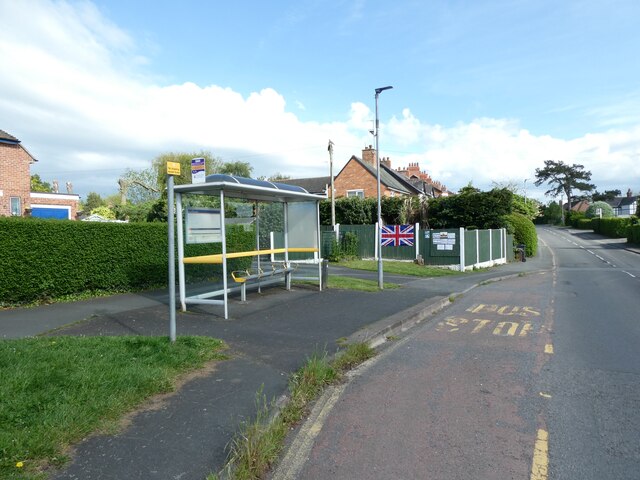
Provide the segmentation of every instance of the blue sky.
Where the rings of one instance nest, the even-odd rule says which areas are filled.
[[[118,176],[127,168],[145,168],[160,152],[208,150],[225,160],[250,161],[256,176],[280,173],[301,177],[328,174],[327,140],[334,140],[337,169],[374,139],[368,133],[374,117],[374,88],[389,85],[395,88],[380,95],[380,155],[390,157],[395,168],[413,162],[455,191],[470,182],[481,188],[491,188],[493,182],[522,182],[528,177],[529,195],[542,196],[531,189],[535,169],[549,158],[586,165],[599,189],[640,190],[640,29],[640,2],[631,0],[595,1],[328,1],[223,2],[201,1],[120,1],[64,2],[44,0],[0,0],[0,18],[15,20],[0,29],[0,53],[17,67],[0,73],[0,128],[20,138],[39,160],[33,170],[47,180],[73,181],[77,193],[115,193]]]

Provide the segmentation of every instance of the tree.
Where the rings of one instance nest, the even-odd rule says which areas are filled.
[[[262,180],[267,180],[273,182],[278,182],[284,180],[290,180],[291,176],[283,174],[279,172],[277,172],[268,177],[261,177]]]
[[[85,201],[83,210],[86,212],[91,212],[96,208],[104,205],[105,203],[99,194],[95,192],[89,192]]]
[[[160,196],[161,189],[157,183],[157,174],[153,167],[140,170],[135,170],[127,169],[119,181],[120,189],[120,195],[125,197],[126,201],[134,204],[138,204],[157,200]]]
[[[110,220],[115,220],[116,216],[114,212],[107,206],[106,205],[102,205],[95,208],[89,212],[93,215],[98,215],[105,219]]]
[[[559,224],[561,221],[562,214],[561,211],[561,207],[556,201],[552,201],[547,205],[542,207],[542,222],[554,225]]]
[[[591,192],[596,186],[587,182],[591,180],[591,172],[584,170],[584,166],[579,164],[568,165],[561,161],[549,160],[545,160],[543,169],[537,169],[535,174],[536,178],[535,185],[539,186],[544,183],[548,183],[551,188],[544,195],[555,196],[565,194],[570,210],[572,205],[573,190]],[[562,222],[564,225],[564,207],[562,210]]]
[[[181,175],[173,177],[175,185],[187,184],[191,184],[191,160],[194,158],[205,158],[205,171],[206,175],[220,172],[224,164],[221,159],[214,157],[209,151],[201,151],[193,153],[178,153],[170,152],[161,154],[152,161],[152,169],[155,174],[155,186],[161,191],[165,188],[167,175],[166,172],[166,166],[167,162],[171,162],[180,163],[181,169]]]
[[[604,201],[596,201],[588,207],[585,213],[585,218],[598,218],[599,216],[598,210],[601,210],[602,218],[610,218],[614,216],[614,212],[612,207]]]
[[[247,162],[236,161],[234,162],[224,162],[219,170],[219,173],[238,176],[243,177],[250,178],[253,167]]]
[[[602,193],[599,193],[596,189],[592,196],[592,200],[595,202],[597,201],[601,201],[614,200],[615,198],[616,197],[621,195],[621,191],[618,189],[614,189],[616,190],[606,190]]]
[[[47,182],[42,181],[39,174],[33,174],[30,179],[30,190],[33,192],[41,192],[46,193],[51,192],[51,185]]]

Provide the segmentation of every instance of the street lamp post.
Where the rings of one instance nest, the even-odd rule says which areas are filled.
[[[378,106],[378,99],[381,92],[394,88],[391,86],[375,88],[375,132],[376,154],[377,186],[377,216],[378,230],[377,234],[378,238],[378,283],[379,289],[383,290],[383,267],[381,245],[381,195],[380,172],[379,143],[379,129]]]

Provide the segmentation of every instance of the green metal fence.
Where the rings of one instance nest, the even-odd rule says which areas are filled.
[[[513,261],[513,235],[507,235],[504,229],[480,230],[451,229],[443,230],[432,230],[416,228],[414,246],[390,247],[382,247],[382,259],[407,260],[415,260],[420,254],[425,264],[430,265],[451,266],[460,269],[464,262],[464,269]],[[376,238],[374,225],[338,225],[337,230],[341,241],[347,232],[355,233],[358,237],[358,255],[362,258],[376,258]],[[331,253],[331,246],[336,235],[331,226],[321,226],[322,236],[322,256],[326,259]]]

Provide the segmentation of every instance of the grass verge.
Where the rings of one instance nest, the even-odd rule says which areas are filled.
[[[278,458],[284,444],[285,437],[289,430],[308,414],[309,406],[322,392],[325,387],[341,381],[344,373],[373,356],[375,352],[366,342],[349,345],[330,361],[326,353],[312,355],[301,369],[291,376],[289,382],[289,401],[273,419],[270,415],[273,405],[268,403],[260,391],[257,395],[258,412],[254,421],[241,424],[239,432],[231,443],[228,463],[221,475],[214,474],[208,475],[207,480],[216,480],[222,477],[235,480],[254,480],[262,478]]]
[[[53,466],[60,466],[66,462],[65,450],[69,445],[96,431],[115,431],[123,414],[135,408],[152,395],[172,391],[179,375],[203,366],[208,361],[225,358],[221,352],[225,347],[222,341],[204,337],[179,337],[174,345],[165,337],[70,337],[61,336],[0,341],[0,370],[2,374],[0,395],[0,479],[18,479],[43,478],[42,472]]]
[[[439,277],[453,275],[459,275],[460,272],[444,268],[439,268],[420,265],[410,262],[388,261],[383,261],[383,269],[385,273],[423,277]],[[377,271],[378,266],[376,261],[372,260],[350,260],[340,262],[339,265],[344,267],[361,270],[372,271]]]
[[[328,277],[328,287],[335,289],[344,289],[362,291],[371,292],[375,292],[379,291],[378,285],[377,281],[367,279],[363,279],[344,276],[330,275]],[[393,283],[384,282],[384,289],[395,289],[400,288],[400,285]]]

